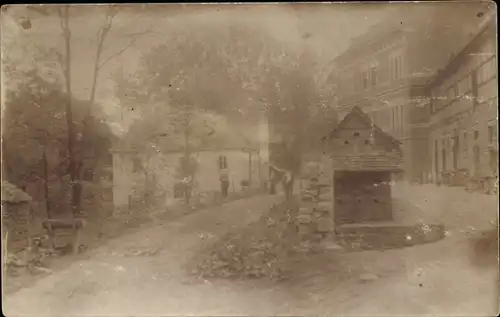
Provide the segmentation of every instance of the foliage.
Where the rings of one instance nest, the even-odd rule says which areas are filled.
[[[294,254],[299,243],[299,237],[295,222],[299,206],[294,202],[286,202],[274,206],[255,223],[238,232],[229,234],[218,239],[208,251],[199,258],[194,259],[196,264],[195,273],[205,278],[215,277],[232,278],[267,278],[280,280],[288,277],[290,261]]]
[[[111,30],[116,25],[115,18],[118,12],[130,13],[130,7],[123,7],[119,9],[116,5],[100,6],[79,7],[78,12],[68,5],[59,6],[27,6],[9,10],[9,21],[18,20],[18,24],[22,26],[24,34],[30,33],[28,29],[35,29],[38,23],[44,20],[39,17],[52,19],[58,22],[61,47],[52,41],[49,51],[53,57],[52,63],[58,66],[61,71],[56,81],[62,89],[50,90],[59,92],[57,105],[64,105],[63,113],[66,120],[66,142],[68,166],[67,171],[71,178],[72,196],[72,206],[75,213],[79,212],[81,208],[82,186],[81,178],[83,173],[83,168],[86,163],[82,148],[96,142],[106,141],[100,137],[96,138],[95,128],[99,128],[93,119],[96,114],[95,103],[99,80],[100,70],[110,61],[121,54],[134,45],[137,40],[144,34],[148,34],[150,30],[138,32],[134,29],[134,34],[121,34],[127,41],[125,45],[116,51],[106,55],[105,45]],[[95,58],[91,66],[92,74],[90,85],[90,91],[88,99],[84,104],[83,120],[80,121],[78,110],[81,103],[74,100],[72,80],[72,67],[75,57],[75,50],[72,44],[77,36],[77,30],[74,26],[77,19],[81,20],[86,14],[94,17],[103,16],[103,21],[96,24],[98,28],[95,50]],[[46,133],[46,139],[52,139],[51,133]],[[139,11],[146,7],[138,7]],[[40,47],[47,43],[39,43]],[[17,28],[11,24],[12,29]],[[96,15],[96,11],[102,12]],[[63,88],[64,94],[60,92]]]
[[[309,118],[309,112],[314,113],[314,120],[320,119],[322,115],[309,109],[319,108],[320,100],[317,82],[310,64],[311,56],[305,54],[299,55],[284,50],[276,41],[269,38],[264,34],[234,23],[225,29],[213,25],[172,31],[172,36],[166,44],[157,47],[143,57],[140,71],[131,77],[121,73],[117,74],[115,92],[117,96],[124,105],[140,112],[143,117],[153,116],[165,119],[155,125],[171,125],[176,121],[178,126],[171,131],[186,136],[195,125],[190,123],[195,112],[206,111],[221,113],[231,118],[241,117],[250,118],[252,113],[262,114],[267,112],[271,114],[273,125],[283,127],[281,133],[286,136],[287,157],[292,157],[290,168],[300,165],[299,155],[305,135],[304,118]],[[143,128],[152,128],[150,124]]]
[[[67,129],[65,107],[67,96],[56,83],[49,82],[42,77],[37,68],[24,71],[23,76],[16,74],[24,80],[17,87],[6,90],[3,114],[4,118],[3,124],[2,147],[2,162],[5,179],[21,187],[25,182],[34,182],[40,179],[44,179],[42,153],[45,149],[48,155],[49,181],[61,182],[68,171],[67,142]],[[76,147],[77,151],[83,155],[93,152],[97,157],[102,159],[106,156],[112,141],[112,134],[106,124],[101,122],[99,118],[93,117],[90,123],[92,127],[92,133],[88,135],[84,142],[79,142]],[[77,133],[81,133],[83,120],[88,110],[88,103],[77,99],[73,98],[74,122]],[[7,73],[5,77],[10,78],[11,73]]]
[[[325,77],[320,76],[312,56],[306,53],[289,52],[275,40],[262,33],[236,23],[224,28],[215,24],[196,26],[180,30],[174,29],[167,42],[154,48],[142,57],[140,70],[133,75],[117,74],[115,94],[124,106],[139,112],[142,117],[136,124],[146,131],[144,139],[150,141],[152,136],[167,132],[184,140],[187,157],[191,151],[190,140],[204,134],[193,131],[200,125],[193,121],[198,113],[207,112],[223,114],[232,120],[250,120],[267,115],[274,132],[283,138],[277,146],[282,149],[282,154],[271,153],[272,163],[283,169],[298,173],[302,162],[302,153],[314,149],[321,149],[323,137],[331,130],[336,116],[329,116],[333,111],[328,105],[333,95]],[[135,141],[140,144],[145,142]]]

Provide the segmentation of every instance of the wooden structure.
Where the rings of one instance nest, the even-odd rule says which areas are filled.
[[[1,191],[2,227],[2,234],[3,240],[6,239],[8,252],[16,253],[29,247],[31,228],[31,205],[30,203],[32,199],[29,195],[9,182],[2,181]]]
[[[373,124],[370,118],[356,106],[342,121],[332,134],[330,140],[329,147],[333,170],[333,216],[335,226],[350,223],[359,223],[379,221],[392,221],[392,208],[391,185],[392,176],[394,172],[401,172],[402,154],[398,141]]]
[[[85,223],[84,219],[74,218],[76,219],[49,219],[42,222],[42,226],[48,233],[51,245],[55,249],[62,249],[66,248],[70,246],[73,254],[77,254],[80,248],[80,244],[81,230],[85,227]]]

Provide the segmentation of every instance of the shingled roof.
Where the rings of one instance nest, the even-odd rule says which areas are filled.
[[[333,131],[330,136],[330,138],[335,138],[337,135],[339,130],[342,130],[347,123],[355,116],[359,117],[363,122],[366,126],[370,126],[376,132],[378,136],[384,138],[391,143],[398,146],[402,143],[381,129],[381,128],[374,124],[368,115],[362,111],[359,107],[355,106],[344,118],[339,124]]]
[[[21,203],[28,202],[32,200],[31,196],[30,196],[26,193],[12,184],[6,181],[2,181],[1,190],[1,200],[2,202],[13,203]]]
[[[241,128],[235,123],[228,122],[224,117],[212,115],[215,121],[214,126],[206,127],[207,136],[193,135],[189,142],[189,146],[193,149],[197,149],[206,151],[229,150],[244,150],[257,151],[259,147],[257,142],[243,132]],[[113,150],[117,152],[127,152],[140,151],[143,147],[145,141],[150,141],[156,143],[157,149],[164,153],[171,153],[185,151],[185,141],[183,135],[166,133],[158,133],[159,129],[154,128],[159,124],[155,123],[158,118],[154,118],[152,122],[139,122],[132,126],[131,130],[126,134],[123,137]],[[148,134],[154,135],[149,139],[143,136]],[[145,132],[145,128],[153,128]]]

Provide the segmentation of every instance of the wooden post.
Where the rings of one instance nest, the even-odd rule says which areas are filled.
[[[48,223],[47,228],[47,230],[49,238],[49,242],[52,248],[55,249],[56,249],[55,243],[55,239],[54,232],[50,223]]]
[[[51,214],[49,197],[48,176],[48,164],[46,152],[46,148],[44,147],[42,158],[43,165],[44,183],[44,189],[45,201],[47,217],[50,219],[51,218]]]
[[[248,174],[249,176],[248,175],[249,186],[251,186],[252,180],[252,154],[250,150],[248,154],[249,159],[248,166]]]
[[[73,255],[77,255],[79,251],[80,242],[81,230],[82,229],[75,225],[75,231],[76,229],[75,236],[75,237],[72,250],[73,254]]]
[[[331,188],[332,200],[331,217],[333,225],[332,226],[333,229],[332,236],[335,237],[335,231],[336,226],[335,219],[335,207],[336,203],[335,190],[335,171],[332,165],[332,168],[330,178],[332,183]]]

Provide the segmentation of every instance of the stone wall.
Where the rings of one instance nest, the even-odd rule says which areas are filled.
[[[315,187],[304,188],[301,193],[301,200],[296,222],[300,237],[302,241],[314,241],[318,242],[329,236],[334,232],[332,196],[331,185],[326,184],[320,189],[319,194]]]

